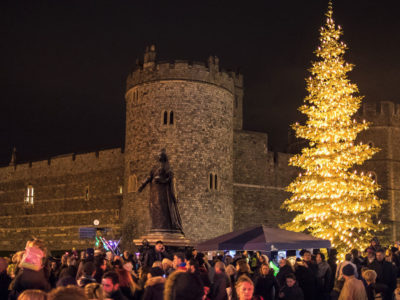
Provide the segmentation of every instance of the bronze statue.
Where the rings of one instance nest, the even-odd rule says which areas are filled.
[[[173,177],[173,173],[170,168],[167,155],[164,149],[162,149],[158,157],[159,164],[153,167],[148,178],[141,185],[138,190],[140,192],[144,189],[147,184],[150,183],[150,200],[149,204],[151,221],[152,224],[151,231],[162,232],[168,232],[172,233],[177,232],[183,234],[181,219],[179,213],[176,199],[174,191]]]

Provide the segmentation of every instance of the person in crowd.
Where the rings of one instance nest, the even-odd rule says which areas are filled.
[[[18,299],[19,294],[28,289],[38,289],[46,292],[51,289],[49,282],[44,270],[44,262],[46,255],[47,249],[43,240],[36,239],[27,242],[25,252],[20,263],[21,270],[19,271],[17,275],[14,279],[11,284],[12,288],[10,294],[10,300]]]
[[[328,259],[327,261],[331,269],[333,275],[335,275],[337,271],[337,255],[338,253],[336,249],[335,248],[331,248],[328,253],[329,255]],[[332,290],[334,284],[334,280],[332,280],[331,287]]]
[[[308,300],[316,300],[317,284],[317,266],[311,260],[311,252],[306,249],[303,253],[303,260],[296,262],[295,269],[295,275],[297,279],[298,283],[304,294],[304,298]]]
[[[364,262],[363,258],[359,255],[359,251],[356,249],[352,249],[351,251],[352,259],[351,257],[351,262],[356,266],[357,270],[357,273],[360,277],[361,273],[361,267],[363,266]]]
[[[48,300],[86,300],[88,299],[85,294],[83,289],[79,287],[75,286],[68,286],[66,287],[59,287],[55,289],[48,293]]]
[[[362,277],[365,281],[365,287],[368,300],[374,300],[376,299],[376,295],[375,286],[377,274],[376,273],[374,270],[366,270],[362,272]]]
[[[194,274],[186,272],[181,272],[173,272],[167,279],[165,284],[164,295],[164,300],[202,300],[204,296],[204,291],[202,283],[199,277]]]
[[[284,300],[305,300],[304,295],[302,290],[299,286],[296,280],[296,276],[292,273],[286,275],[285,279],[285,283],[281,288],[279,291],[278,298]]]
[[[164,273],[162,269],[158,267],[153,267],[148,274],[148,280],[146,281],[144,293],[143,300],[162,300],[163,298],[164,287],[166,279],[163,277]]]
[[[163,242],[161,241],[157,241],[154,248],[150,248],[144,255],[144,258],[143,265],[148,267],[152,267],[153,263],[156,261],[161,261],[165,258],[172,259],[166,250],[166,249]]]
[[[59,278],[56,284],[56,287],[59,287],[71,285],[77,285],[77,281],[76,281],[75,277],[69,276],[70,275],[66,275],[63,277]]]
[[[119,288],[119,278],[117,273],[113,271],[109,271],[104,274],[102,280],[102,284],[104,295],[108,298],[115,300],[128,300],[122,293],[120,289]]]
[[[367,267],[369,269],[375,269],[376,267],[376,252],[373,247],[368,247],[365,251],[366,255],[365,260],[364,258],[363,266]]]
[[[165,257],[162,261],[162,268],[164,272],[167,277],[174,271],[173,267],[173,263],[170,259],[166,258]]]
[[[377,274],[376,284],[376,288],[377,292],[382,292],[383,296],[383,300],[392,300],[393,292],[396,287],[396,273],[394,268],[391,263],[387,262],[385,259],[385,252],[382,248],[377,250],[376,255],[376,263],[371,267]]]
[[[82,252],[81,255],[81,260],[78,266],[78,268],[76,276],[76,280],[80,280],[79,279],[83,274],[83,267],[86,262],[93,262],[94,260],[94,249],[92,248],[87,248],[83,259],[82,256]]]
[[[233,265],[233,257],[231,255],[227,254],[226,254],[224,258],[224,261],[223,261],[226,266],[231,265],[229,264]]]
[[[34,289],[28,289],[30,290],[26,290],[19,295],[18,300],[47,300],[47,293],[43,292],[45,291]]]
[[[392,262],[394,262],[398,270],[400,270],[400,252],[398,248],[394,246],[392,247],[391,247],[390,251],[392,258]],[[398,277],[400,277],[399,275]]]
[[[91,283],[87,284],[84,288],[84,292],[87,299],[98,299],[102,300],[104,299],[102,285],[96,282],[97,283]]]
[[[56,287],[56,283],[59,276],[60,269],[58,264],[57,260],[51,257],[49,260],[50,264],[49,273],[50,271],[49,278],[49,282],[52,288]]]
[[[339,300],[367,300],[366,290],[365,289],[364,285],[361,280],[357,279],[355,276],[355,267],[350,264],[346,264],[342,269],[342,274],[345,281],[344,285],[341,291],[339,296]]]
[[[94,277],[96,270],[95,264],[91,261],[87,261],[89,262],[85,262],[83,266],[83,275],[77,280],[78,286],[83,288],[87,284],[96,282],[96,280]]]
[[[370,246],[369,247],[373,249],[376,253],[376,251],[382,248],[380,244],[379,239],[377,237],[373,237],[370,242]]]
[[[317,299],[322,300],[330,300],[331,285],[331,281],[333,280],[331,269],[329,265],[325,260],[325,256],[321,253],[317,253],[316,255],[317,273]]]
[[[228,277],[231,283],[231,286],[234,287],[235,282],[235,278],[237,278],[237,271],[235,267],[231,264],[227,265],[226,264],[225,270]]]
[[[261,298],[253,295],[254,293],[254,286],[253,282],[248,276],[244,275],[243,275],[238,278],[235,287],[237,298],[235,299],[240,300],[254,300],[263,299]]]
[[[66,254],[62,256],[66,258],[63,260],[67,262],[61,266],[58,276],[59,279],[66,276],[70,276],[76,278],[77,270],[77,262],[74,256],[69,256]]]
[[[227,289],[230,287],[229,280],[226,274],[225,270],[225,266],[222,261],[217,261],[214,266],[215,272],[210,292],[210,299],[213,300],[227,300],[228,298],[228,294]]]
[[[345,261],[342,262],[338,265],[336,273],[335,278],[338,278],[339,280],[343,278],[343,268],[347,265],[349,264],[350,265],[354,268],[355,272],[355,277],[358,278],[357,267],[356,265],[351,262],[352,258],[352,255],[349,253],[348,252],[345,256]]]
[[[135,263],[133,259],[133,255],[130,254],[129,251],[124,251],[122,257],[122,258],[124,262],[124,263],[128,263],[129,262],[133,264]]]
[[[236,267],[237,271],[236,278],[237,279],[243,275],[245,275],[251,279],[252,279],[253,275],[253,274],[249,265],[246,260],[247,259],[241,259],[236,262]]]
[[[191,273],[196,274],[199,276],[200,276],[199,264],[198,261],[193,258],[191,258],[191,259],[187,261],[186,266],[187,272]]]
[[[155,261],[152,266],[152,268],[157,267],[162,269],[162,262],[160,261]]]
[[[138,300],[142,298],[143,293],[143,289],[134,281],[132,276],[131,273],[132,269],[132,265],[129,261],[129,263],[124,264],[123,268],[121,268],[117,270],[116,271],[119,277],[119,284],[121,292],[129,299],[134,300]],[[131,268],[126,267],[127,265]]]
[[[277,281],[273,273],[273,269],[272,271],[267,263],[263,263],[259,269],[259,275],[256,277],[254,285],[255,289],[254,295],[260,296],[265,300],[273,300],[274,298],[274,292],[276,292],[279,290],[279,286]]]
[[[175,270],[179,270],[186,271],[186,266],[184,253],[180,252],[178,252],[174,254],[173,259],[173,267]]]
[[[11,282],[11,278],[7,273],[8,262],[2,257],[0,257],[0,300],[6,300],[8,299],[8,295],[9,293],[8,288]]]
[[[276,277],[277,280],[280,288],[282,288],[285,284],[287,275],[290,274],[294,273],[294,270],[290,262],[290,261],[285,258],[281,258],[279,262],[279,271]]]
[[[94,258],[95,272],[95,273],[94,277],[97,283],[101,283],[102,279],[102,277],[107,270],[107,261],[104,256],[105,255],[99,255]]]

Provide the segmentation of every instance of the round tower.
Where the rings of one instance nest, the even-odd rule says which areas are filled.
[[[160,150],[165,148],[175,177],[175,187],[179,210],[181,215],[185,237],[194,240],[206,239],[232,230],[233,216],[233,147],[235,92],[235,83],[238,79],[235,74],[220,71],[218,58],[210,57],[207,65],[183,61],[165,62],[156,62],[155,46],[146,49],[143,65],[139,65],[127,78],[126,104],[125,176],[122,214],[125,240],[139,237],[150,229],[149,212],[149,188],[140,193],[136,190],[148,175]]]

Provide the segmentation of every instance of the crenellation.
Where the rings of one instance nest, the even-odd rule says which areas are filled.
[[[210,57],[207,65],[203,62],[195,62],[197,61],[190,62],[186,60],[175,60],[172,62],[156,62],[150,65],[148,63],[146,68],[141,66],[137,67],[127,78],[127,92],[133,87],[143,83],[161,80],[171,80],[175,79],[180,80],[189,80],[200,81],[217,85],[226,89],[233,93],[235,84],[242,87],[242,77],[238,75],[233,76],[233,72],[228,72],[219,68],[219,59],[216,57]]]
[[[381,101],[377,103],[363,103],[356,117],[359,121],[366,120],[373,123],[375,127],[376,126],[383,126],[400,127],[400,108],[399,104],[396,104],[390,101]]]
[[[98,170],[103,168],[118,167],[123,165],[123,154],[120,148],[106,150],[98,151],[98,155],[96,157],[96,152],[85,153],[81,154],[73,154],[61,155],[47,159],[49,160],[36,161],[18,164],[14,166],[6,166],[0,169],[0,181],[8,181],[22,179],[26,179],[43,176],[43,174],[47,174],[47,176],[58,176],[67,172],[67,171],[75,174],[87,172],[88,170]]]

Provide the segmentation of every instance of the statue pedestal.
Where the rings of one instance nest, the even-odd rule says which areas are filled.
[[[185,237],[182,233],[175,232],[171,232],[155,231],[151,230],[148,234],[142,236],[138,239],[134,239],[133,241],[136,246],[141,246],[144,239],[148,241],[150,245],[154,246],[156,242],[161,240],[164,244],[165,246],[184,247],[191,246],[192,244],[190,240],[186,238]]]

